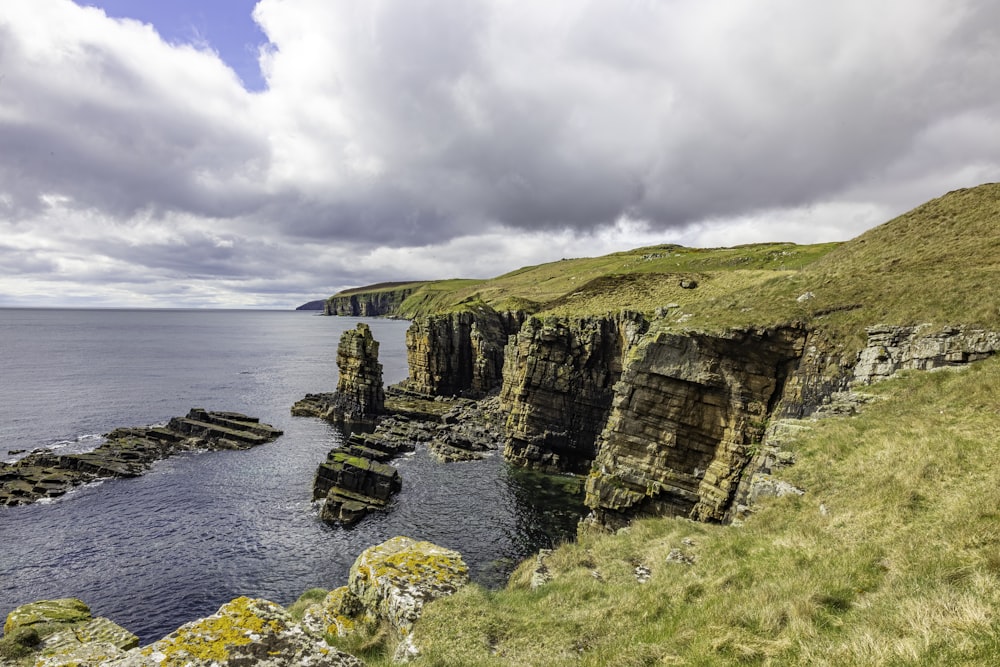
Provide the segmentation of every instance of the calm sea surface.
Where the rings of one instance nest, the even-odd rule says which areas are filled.
[[[90,449],[102,443],[100,435],[116,427],[161,423],[194,407],[245,412],[286,431],[277,441],[247,451],[188,454],[157,463],[144,477],[85,486],[55,501],[0,510],[0,619],[18,605],[44,598],[77,597],[149,642],[243,594],[288,604],[309,587],[333,588],[345,584],[348,568],[362,549],[400,534],[461,550],[478,583],[499,586],[517,560],[537,549],[572,536],[580,511],[543,478],[509,470],[498,454],[479,462],[438,464],[422,450],[396,462],[405,484],[388,514],[371,516],[352,529],[332,528],[319,521],[309,496],[315,468],[342,439],[336,428],[319,420],[289,416],[290,405],[307,393],[334,390],[337,378],[335,355],[340,333],[361,320],[318,316],[308,312],[246,311],[0,309],[0,459],[10,460],[9,451],[50,446],[63,453]],[[370,319],[388,385],[406,377],[404,335],[408,322]]]

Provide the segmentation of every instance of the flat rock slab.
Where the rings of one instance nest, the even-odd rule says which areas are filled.
[[[41,449],[12,464],[0,463],[0,506],[26,504],[41,499],[61,496],[76,486],[103,479],[135,477],[145,473],[154,462],[182,452],[204,450],[245,449],[272,441],[282,435],[281,431],[252,417],[235,412],[214,412],[195,407],[184,417],[172,418],[166,427],[160,426],[118,428],[105,435],[107,441],[92,451],[81,454],[57,455]]]

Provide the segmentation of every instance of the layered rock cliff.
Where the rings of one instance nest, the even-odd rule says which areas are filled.
[[[621,376],[623,359],[649,325],[639,313],[623,312],[617,316],[570,319],[554,318],[528,320],[505,349],[501,398],[502,409],[507,412],[505,457],[516,465],[554,472],[587,472],[596,454],[596,442],[610,410],[615,384]]]
[[[376,290],[372,289],[352,290],[332,296],[326,300],[323,310],[325,315],[332,315],[362,317],[388,316],[397,314],[401,305],[422,283],[406,283],[394,288]]]
[[[518,331],[524,319],[523,314],[498,311],[482,306],[473,309],[419,318],[415,320],[406,333],[406,340],[409,377],[401,384],[406,390],[425,395],[480,397],[499,387],[502,381],[504,350],[509,336]]]
[[[601,524],[615,524],[640,514],[663,515],[688,515],[696,519],[717,521],[723,519],[743,472],[764,435],[764,429],[803,350],[805,332],[794,327],[709,334],[660,332],[649,336],[632,352],[620,382],[616,385],[612,410],[598,442],[598,454],[587,482],[587,503]]]

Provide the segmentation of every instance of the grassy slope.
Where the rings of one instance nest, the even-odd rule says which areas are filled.
[[[428,607],[417,629],[417,641],[425,650],[420,665],[529,665],[778,664],[782,665],[993,664],[1000,654],[1000,508],[1000,363],[990,360],[964,372],[924,373],[885,383],[873,391],[886,399],[868,407],[860,416],[811,422],[792,446],[799,461],[781,476],[807,490],[806,495],[768,501],[740,528],[712,526],[681,519],[645,520],[614,536],[586,536],[557,550],[547,561],[556,579],[534,592],[527,587],[529,563],[522,567],[506,590],[491,593],[475,586]],[[697,558],[693,566],[666,562],[672,548]],[[652,570],[649,583],[638,584],[633,572],[640,563]]]
[[[857,345],[863,338],[863,327],[878,323],[909,324],[929,322],[938,326],[960,323],[1000,329],[1000,306],[993,286],[1000,282],[1000,184],[987,184],[974,188],[955,191],[925,204],[846,243],[803,246],[779,243],[710,249],[693,249],[670,245],[649,247],[600,257],[567,260],[523,268],[489,280],[447,280],[427,283],[403,304],[401,315],[410,317],[486,303],[499,310],[510,309],[567,316],[598,315],[626,308],[651,313],[659,306],[674,303],[680,307],[664,325],[676,328],[714,329],[799,322],[817,325]],[[680,289],[680,279],[697,279],[698,289]],[[809,291],[815,298],[800,303],[796,299]]]

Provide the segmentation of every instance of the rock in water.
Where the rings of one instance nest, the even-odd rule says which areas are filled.
[[[292,406],[292,414],[296,416],[314,416],[336,423],[363,424],[373,424],[379,416],[385,414],[385,399],[382,378],[382,366],[378,360],[379,344],[373,337],[367,324],[359,323],[356,329],[346,331],[342,334],[337,352],[337,363],[339,375],[336,393],[309,394]]]
[[[275,440],[283,432],[252,417],[233,412],[213,412],[195,407],[184,417],[173,418],[166,427],[154,426],[116,429],[105,436],[106,442],[92,451],[80,454],[56,455],[46,451],[31,454],[12,464],[0,463],[0,506],[26,504],[42,498],[60,497],[75,486],[101,479],[136,477],[147,471],[155,461],[186,451],[232,449],[245,449]]]

